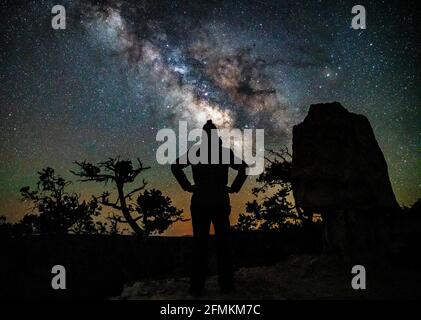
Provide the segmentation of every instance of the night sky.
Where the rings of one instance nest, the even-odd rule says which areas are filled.
[[[62,176],[76,180],[69,172],[75,160],[99,161],[119,155],[126,158],[140,157],[145,164],[152,166],[145,176],[151,187],[159,188],[188,213],[189,194],[183,193],[167,167],[158,165],[154,153],[159,145],[155,140],[157,130],[164,128],[176,128],[179,120],[187,120],[191,128],[201,126],[210,117],[219,127],[265,129],[266,148],[290,146],[292,125],[302,121],[311,103],[340,101],[348,110],[366,115],[370,121],[388,163],[392,185],[400,205],[411,205],[421,194],[420,72],[419,68],[420,52],[419,32],[414,9],[400,1],[202,1],[100,1],[37,1],[19,5],[12,1],[2,1],[0,5],[2,20],[1,34],[0,141],[0,213],[14,222],[27,212],[19,196],[19,187],[36,184],[36,171],[50,165]],[[51,26],[51,8],[56,4],[63,4],[67,11],[67,30],[53,30]],[[232,196],[233,224],[249,198],[254,178],[249,178],[243,193]],[[351,29],[351,7],[361,3],[367,10],[367,30]],[[75,183],[72,188],[85,196],[101,193],[103,185]],[[174,226],[167,234],[190,233],[190,224]]]

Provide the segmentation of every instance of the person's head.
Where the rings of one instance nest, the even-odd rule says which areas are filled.
[[[212,130],[214,130],[218,129],[217,128],[213,122],[211,121],[213,120],[207,120],[207,121],[203,127],[203,131],[207,134],[207,140],[206,140],[210,146],[211,144],[212,134]],[[214,133],[218,138],[218,145],[222,146],[222,141],[217,132],[215,131]]]
[[[207,120],[207,121],[203,127],[203,129],[207,134],[209,138],[211,137],[211,133],[213,129],[217,129],[217,128],[213,122],[211,121],[213,120]]]

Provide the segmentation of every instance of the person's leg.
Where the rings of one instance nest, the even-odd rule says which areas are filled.
[[[231,292],[234,288],[234,280],[233,273],[231,239],[230,227],[230,223],[229,219],[230,207],[224,208],[215,214],[212,220],[214,225],[215,231],[215,236],[217,252],[218,272],[218,276],[219,284],[221,291],[226,292]]]
[[[192,269],[190,283],[190,292],[195,295],[201,294],[205,284],[206,273],[207,269],[207,257],[209,230],[211,221],[209,215],[205,211],[200,209],[200,207],[192,207],[191,210],[192,221],[193,231],[193,246]]]

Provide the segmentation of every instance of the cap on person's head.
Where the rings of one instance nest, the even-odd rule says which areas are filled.
[[[203,130],[209,134],[210,134],[212,129],[217,129],[217,127],[215,125],[212,121],[213,120],[207,120],[206,124],[203,126]]]

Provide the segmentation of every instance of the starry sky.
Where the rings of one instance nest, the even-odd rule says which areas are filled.
[[[159,188],[188,213],[190,196],[181,191],[167,167],[156,163],[155,152],[159,144],[155,139],[157,131],[163,128],[177,128],[179,119],[188,121],[190,128],[201,127],[209,117],[221,128],[264,128],[266,148],[290,146],[292,126],[304,118],[311,103],[340,101],[348,110],[366,115],[370,121],[388,163],[392,185],[400,205],[411,205],[421,194],[420,69],[420,43],[416,35],[420,33],[413,7],[400,1],[256,1],[119,1],[37,0],[33,1],[2,1],[0,5],[2,19],[0,55],[1,62],[0,113],[0,213],[14,222],[27,212],[27,205],[20,201],[19,190],[22,186],[35,184],[37,171],[49,165],[64,177],[75,180],[69,172],[75,160],[99,161],[119,155],[125,158],[139,157],[152,168],[145,175],[150,187]],[[248,199],[255,179],[249,178],[242,193],[232,197],[232,224]],[[356,4],[363,4],[367,11],[367,30],[351,29],[351,7]],[[51,26],[51,7],[61,3],[66,9],[66,30],[54,30]],[[75,183],[70,187],[87,197],[103,190],[103,185]],[[189,223],[171,227],[167,234],[190,234]]]

